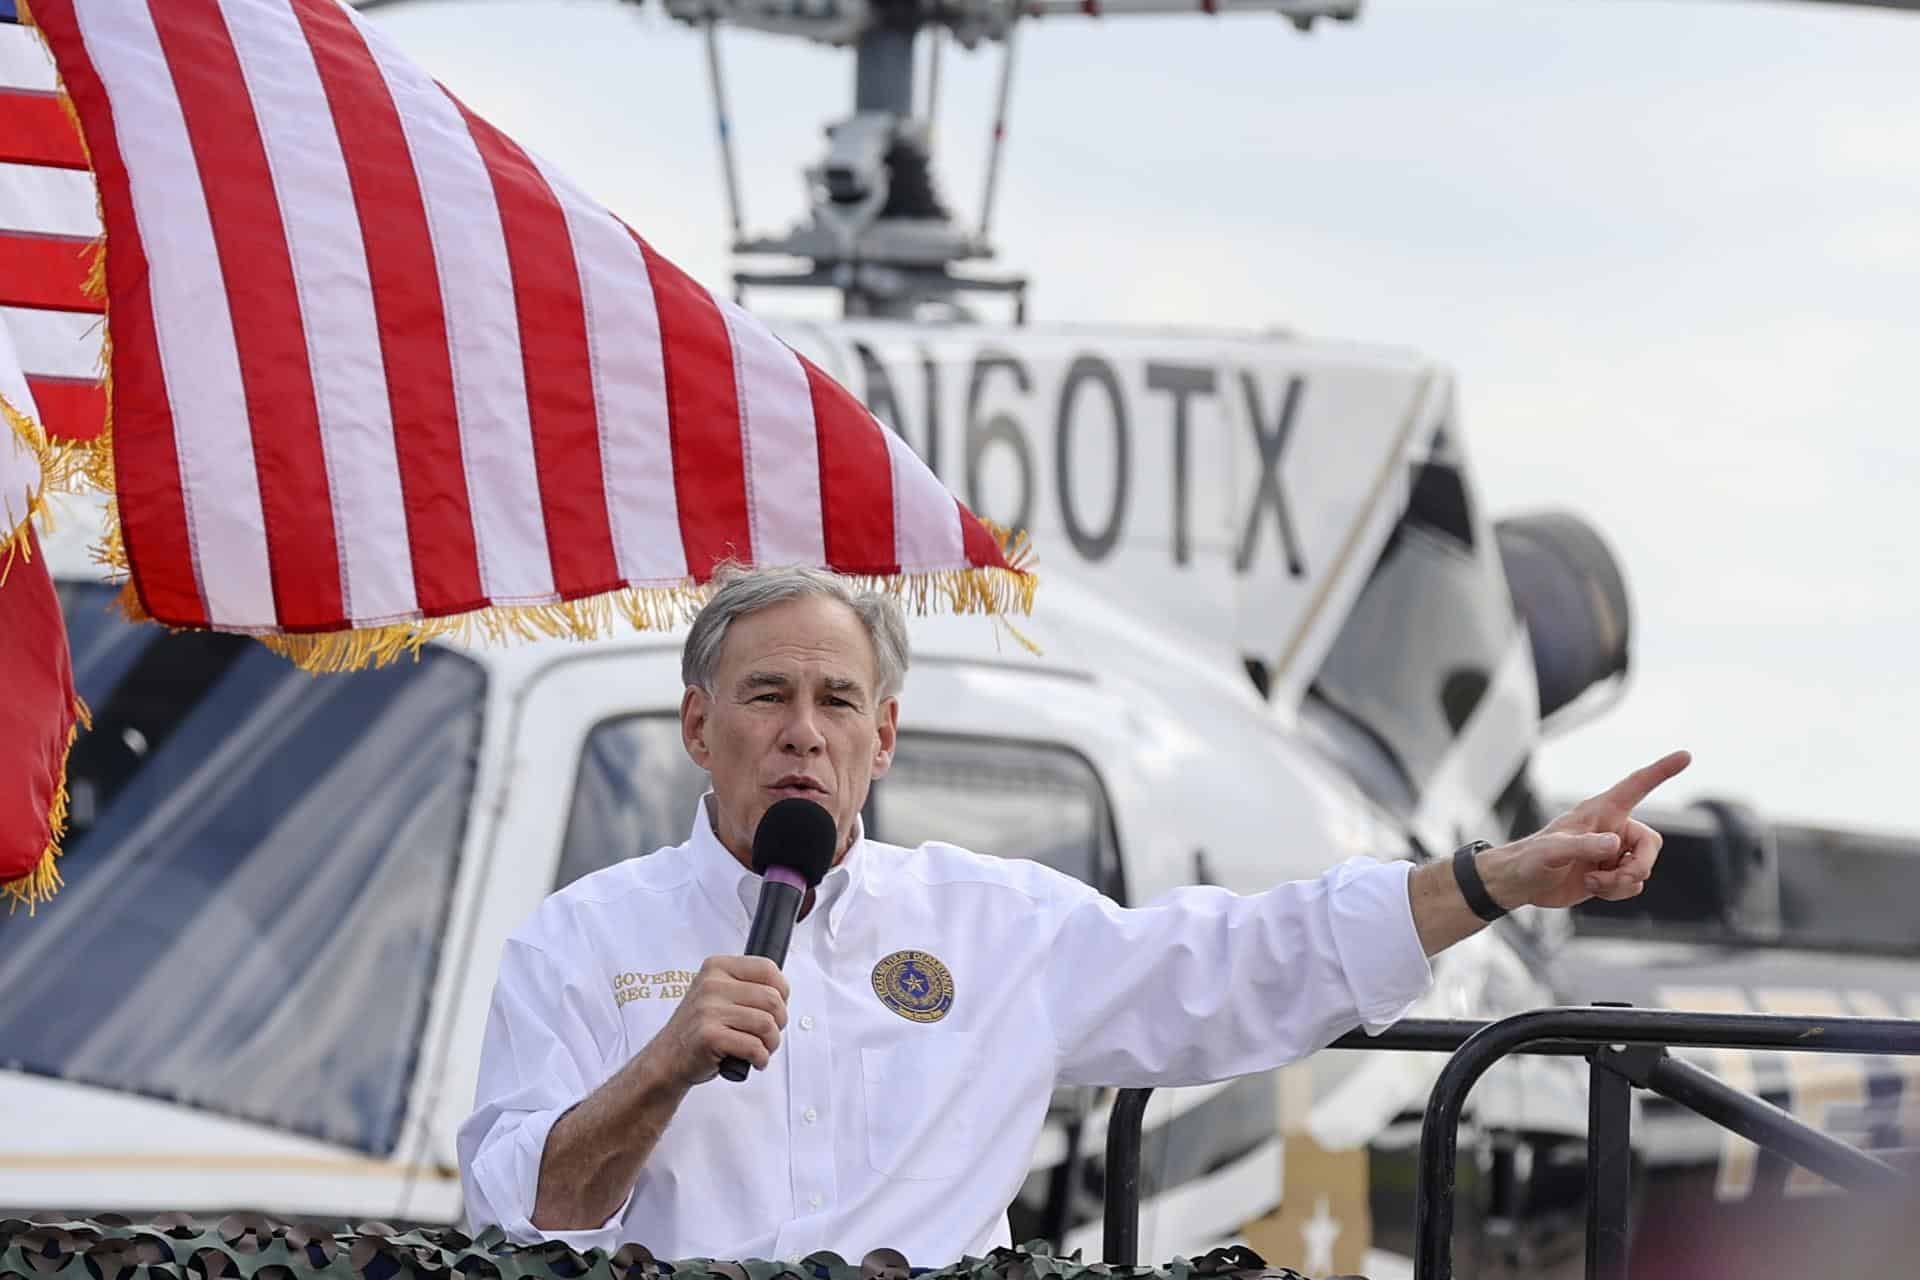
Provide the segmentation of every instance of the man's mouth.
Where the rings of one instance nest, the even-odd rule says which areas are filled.
[[[800,775],[787,775],[771,785],[770,789],[785,796],[826,797],[829,791],[824,784],[812,778]]]

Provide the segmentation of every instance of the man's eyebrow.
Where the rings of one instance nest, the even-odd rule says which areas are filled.
[[[865,688],[861,682],[850,678],[840,677],[826,677],[822,683],[826,690],[838,693],[850,692],[865,695]]]
[[[791,686],[791,680],[786,676],[778,672],[757,671],[746,674],[739,682],[737,687],[743,690],[763,688],[785,689]]]

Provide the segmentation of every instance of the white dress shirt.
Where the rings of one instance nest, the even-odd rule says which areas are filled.
[[[941,1266],[1010,1242],[1006,1210],[1025,1177],[1055,1084],[1179,1086],[1269,1069],[1314,1051],[1359,1023],[1376,1030],[1398,1019],[1432,979],[1412,921],[1405,864],[1350,860],[1322,876],[1246,897],[1203,886],[1178,890],[1145,907],[1125,910],[1084,884],[1034,862],[997,859],[939,843],[908,850],[861,837],[820,886],[814,908],[796,926],[783,970],[791,985],[788,1025],[770,1066],[737,1084],[719,1078],[691,1089],[620,1208],[596,1229],[544,1232],[530,1223],[543,1148],[555,1120],[614,1074],[663,1027],[706,957],[741,951],[760,882],[718,843],[702,803],[688,842],[606,868],[549,897],[507,942],[484,1040],[475,1107],[457,1141],[468,1217],[475,1229],[497,1222],[517,1242],[557,1239],[581,1249],[638,1241],[660,1258],[797,1258],[824,1248],[856,1262],[874,1247],[899,1248],[914,1265]]]

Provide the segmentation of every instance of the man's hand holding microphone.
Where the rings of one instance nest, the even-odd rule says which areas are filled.
[[[688,1087],[714,1079],[726,1059],[746,1062],[753,1068],[766,1069],[786,1027],[789,985],[775,961],[762,955],[713,956],[704,962],[675,1013],[637,1057],[650,1060],[656,1077]]]

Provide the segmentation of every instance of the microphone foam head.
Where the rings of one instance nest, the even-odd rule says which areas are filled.
[[[816,802],[798,797],[789,797],[778,801],[767,810],[755,832],[752,851],[754,872],[764,875],[770,867],[784,867],[798,874],[809,887],[817,885],[831,867],[837,843],[836,825],[828,810]]]

